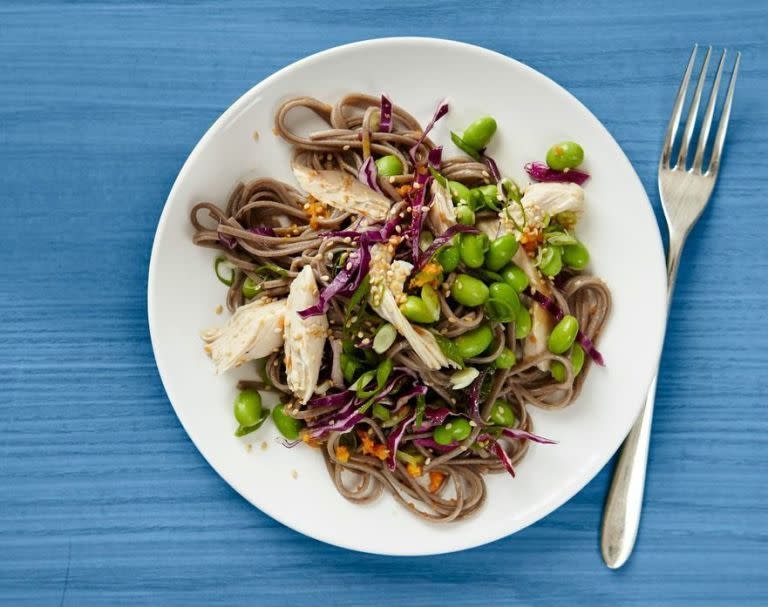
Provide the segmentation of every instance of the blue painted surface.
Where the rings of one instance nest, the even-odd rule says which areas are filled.
[[[581,2],[517,8],[489,0],[470,10],[465,2],[326,3],[269,1],[254,3],[0,3],[0,260],[0,603],[11,605],[165,604],[350,605],[548,605],[765,604],[768,589],[767,378],[768,259],[765,248],[768,178],[768,8],[764,2]],[[278,525],[242,500],[206,465],[177,422],[155,370],[146,324],[145,284],[154,227],[175,175],[198,138],[226,107],[253,84],[279,68],[310,53],[345,42],[387,35],[431,35],[481,44],[524,61],[569,88],[608,126],[633,161],[658,211],[655,170],[662,135],[681,70],[692,41],[737,47],[745,54],[724,165],[713,202],[694,231],[684,258],[663,359],[643,522],[635,555],[623,571],[608,572],[598,556],[598,528],[610,467],[556,513],[515,536],[469,552],[421,559],[394,559],[357,554],[323,545]]]

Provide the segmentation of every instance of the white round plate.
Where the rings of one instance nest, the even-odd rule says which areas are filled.
[[[660,354],[665,323],[665,274],[660,236],[646,192],[624,153],[602,124],[568,92],[535,70],[500,54],[465,44],[437,39],[401,38],[366,41],[324,51],[284,68],[247,92],[216,121],[188,157],[169,195],[156,232],[149,271],[148,310],[152,344],[163,385],[186,432],[213,468],[240,494],[264,512],[297,531],[334,545],[367,552],[397,555],[439,554],[481,545],[520,530],[547,515],[577,493],[610,459],[638,414]],[[449,130],[459,130],[478,115],[494,115],[500,127],[489,151],[504,173],[526,184],[525,162],[542,159],[551,143],[567,139],[581,142],[586,154],[585,168],[592,176],[585,186],[588,210],[577,231],[592,253],[592,271],[606,281],[614,295],[614,310],[599,346],[607,362],[606,368],[593,367],[579,400],[561,412],[532,409],[535,432],[560,441],[557,445],[532,445],[514,479],[505,474],[488,476],[488,499],[482,510],[469,520],[443,525],[429,524],[413,516],[385,494],[374,505],[356,506],[340,497],[330,481],[320,453],[304,445],[288,450],[276,442],[277,432],[270,423],[246,439],[235,438],[232,410],[236,378],[256,374],[251,367],[218,378],[203,351],[198,331],[227,319],[213,310],[224,301],[225,289],[213,276],[214,251],[193,246],[189,212],[194,203],[205,200],[224,204],[236,181],[264,175],[295,183],[289,169],[290,148],[273,134],[273,116],[280,102],[294,95],[308,95],[331,102],[352,91],[388,92],[392,99],[426,124],[439,100],[447,96],[452,108],[429,137],[445,145],[448,157],[459,153],[450,143]]]

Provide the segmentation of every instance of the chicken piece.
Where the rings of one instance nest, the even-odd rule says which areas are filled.
[[[377,221],[384,221],[391,204],[391,200],[376,192],[352,176],[344,172],[335,170],[316,170],[295,161],[292,167],[294,174],[302,189],[321,202],[340,210],[359,214]]]
[[[201,337],[207,342],[206,350],[214,362],[216,375],[222,373],[249,360],[263,358],[279,348],[283,342],[283,327],[285,318],[286,302],[284,299],[265,304],[258,300],[238,308],[224,327],[210,329],[202,333]]]
[[[548,337],[554,325],[554,319],[539,303],[533,302],[530,309],[531,315],[531,330],[523,345],[524,358],[531,358],[546,352]],[[529,279],[531,288],[548,296],[551,294],[549,283],[544,279],[523,248],[519,247],[512,261],[521,268]],[[542,362],[537,366],[542,370],[547,371],[550,365],[546,362]]]
[[[476,220],[475,227],[488,236],[491,241],[494,240],[505,233],[506,231],[500,219],[496,218],[484,218]]]
[[[431,187],[433,197],[428,217],[437,234],[442,234],[452,226],[456,224],[456,216],[450,193],[447,188],[441,185],[437,180],[433,180]]]
[[[316,390],[329,323],[325,314],[302,318],[297,312],[316,304],[319,298],[319,292],[311,266],[305,266],[292,282],[287,300],[284,334],[285,365],[288,385],[302,403],[306,403]]]
[[[510,220],[510,216],[518,226],[525,224],[529,229],[541,226],[546,215],[553,217],[561,213],[567,212],[572,215],[574,222],[582,215],[585,209],[585,200],[584,191],[578,184],[572,183],[550,182],[531,183],[526,189],[521,201],[522,209],[517,204],[511,204],[499,214],[502,220],[515,226]],[[523,209],[525,213],[525,222],[523,216]]]
[[[401,312],[397,300],[403,293],[403,285],[413,267],[410,263],[401,260],[392,262],[393,252],[386,246],[377,244],[371,248],[371,288],[370,304],[379,316],[392,324],[409,343],[414,351],[429,369],[435,370],[447,366],[459,366],[443,354],[434,336],[424,328],[412,325]],[[392,272],[390,277],[386,277],[389,270]]]

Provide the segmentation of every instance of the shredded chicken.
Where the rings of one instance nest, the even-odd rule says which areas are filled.
[[[362,215],[377,221],[383,221],[391,205],[391,201],[348,174],[341,171],[331,170],[316,170],[299,163],[294,163],[292,167],[295,176],[300,185],[306,192],[319,201],[337,209]]]
[[[403,284],[413,266],[409,263],[402,260],[391,262],[393,254],[386,246],[377,244],[372,247],[371,281],[372,289],[370,300],[371,305],[378,315],[392,324],[397,330],[409,343],[414,351],[429,369],[435,370],[447,366],[458,366],[443,354],[434,336],[424,328],[412,325],[400,311],[395,295],[403,292]],[[390,262],[389,268],[392,272],[391,277],[387,277],[386,264],[383,274],[379,266],[382,264],[374,264],[373,259],[381,261],[385,259]]]
[[[280,300],[267,303],[258,300],[237,309],[224,327],[210,329],[202,333],[201,337],[207,342],[206,350],[214,362],[216,374],[220,374],[247,361],[265,357],[278,349],[283,343],[283,327],[285,318],[286,300]]]
[[[319,293],[311,267],[306,265],[292,282],[287,300],[284,328],[285,348],[285,365],[288,385],[302,403],[306,403],[311,397],[317,386],[322,358],[329,325],[325,314],[303,318],[297,313],[319,302]]]
[[[456,223],[455,209],[453,205],[450,193],[447,188],[443,186],[435,179],[430,187],[433,195],[431,206],[429,212],[428,217],[437,234],[443,233]]]

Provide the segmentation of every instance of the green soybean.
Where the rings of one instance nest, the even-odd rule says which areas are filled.
[[[520,307],[520,299],[515,289],[505,282],[495,282],[490,285],[489,290],[489,294],[491,299],[504,303],[516,314]]]
[[[474,211],[466,204],[459,204],[456,208],[455,212],[457,222],[464,225],[474,225],[476,219]]]
[[[303,426],[301,421],[290,416],[284,411],[286,404],[280,404],[272,410],[272,419],[279,432],[288,440],[295,440],[299,438],[299,433]]]
[[[515,325],[515,335],[517,339],[523,339],[527,337],[531,330],[532,323],[530,313],[525,307],[521,306],[516,316]]]
[[[462,203],[467,204],[470,202],[470,189],[462,183],[454,181],[448,181],[447,184],[452,197],[453,202],[457,205]]]
[[[517,362],[515,353],[512,349],[505,347],[499,355],[493,362],[493,366],[498,369],[509,369],[513,367]]]
[[[543,274],[549,277],[554,277],[562,270],[562,257],[560,248],[555,246],[547,246],[542,249],[542,259],[539,268]]]
[[[439,426],[433,430],[433,440],[437,443],[441,445],[450,445],[453,441],[453,437],[451,431],[444,426]]]
[[[553,378],[559,383],[564,382],[566,377],[566,370],[564,364],[556,360],[551,362],[550,367],[550,373]]]
[[[569,245],[564,247],[562,255],[562,261],[569,267],[577,270],[581,270],[585,268],[589,262],[590,257],[587,248],[580,242],[573,245]]]
[[[450,290],[452,298],[459,304],[472,307],[482,305],[488,300],[489,294],[489,289],[482,281],[466,274],[459,274],[454,281]]]
[[[510,404],[506,401],[498,398],[494,403],[491,409],[490,419],[494,424],[506,427],[513,427],[516,421],[516,417]]]
[[[446,273],[449,273],[455,270],[458,266],[460,259],[459,249],[456,246],[450,245],[444,247],[439,250],[436,256],[438,262]]]
[[[447,423],[445,425],[448,430],[450,430],[452,436],[455,441],[461,441],[467,439],[471,433],[472,427],[468,420],[462,417],[452,419]]]
[[[514,288],[519,293],[526,289],[529,284],[529,278],[521,268],[514,264],[510,264],[501,271],[501,276],[505,282]]]
[[[482,267],[484,260],[484,255],[487,244],[487,236],[484,234],[462,234],[459,243],[459,249],[461,261],[468,267],[475,269]]]
[[[407,297],[405,302],[399,306],[400,310],[407,319],[415,322],[428,324],[435,321],[433,313],[425,302],[421,297],[411,295]]]
[[[571,354],[571,358],[573,369],[574,376],[578,376],[582,369],[585,359],[585,352],[582,347],[578,344],[574,344]]]
[[[478,187],[477,189],[482,197],[482,201],[484,205],[492,209],[498,209],[499,204],[498,195],[498,190],[497,186],[492,184]]]
[[[465,128],[461,138],[470,147],[478,151],[486,147],[497,130],[497,124],[494,118],[487,116],[483,116],[473,122]]]
[[[519,245],[514,235],[510,234],[506,234],[497,238],[490,243],[488,252],[485,258],[485,267],[493,271],[498,271],[508,264],[517,251]]]
[[[254,297],[262,290],[261,285],[257,284],[251,277],[247,277],[244,281],[241,288],[243,296],[249,299]]]
[[[460,355],[464,358],[470,358],[479,355],[487,349],[493,340],[493,332],[488,324],[484,324],[457,337],[454,342]]]
[[[561,171],[567,169],[572,169],[577,167],[582,163],[584,156],[583,148],[577,143],[572,141],[565,141],[556,144],[550,147],[546,155],[546,162],[549,167],[555,170]]]
[[[550,351],[556,354],[561,354],[567,351],[573,344],[577,334],[579,327],[577,319],[571,315],[566,315],[554,327],[548,339],[548,346]]]
[[[388,177],[400,175],[403,173],[403,165],[400,159],[394,155],[386,155],[376,160],[375,163],[378,174],[383,177]]]
[[[234,415],[241,427],[247,427],[255,425],[260,421],[262,413],[262,402],[261,395],[257,391],[248,389],[240,392],[234,402]]]

